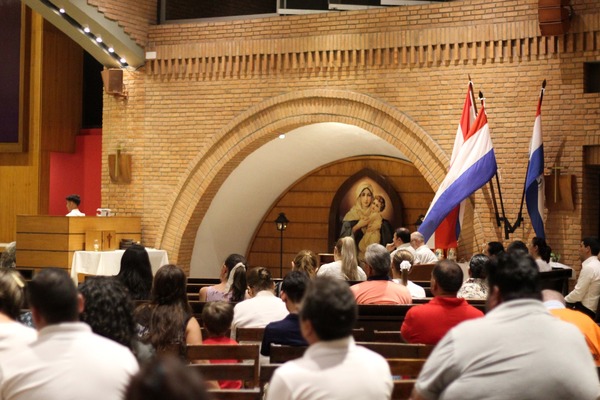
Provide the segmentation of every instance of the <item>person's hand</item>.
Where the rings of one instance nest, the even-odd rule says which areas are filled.
[[[396,249],[395,248],[393,241],[392,243],[386,244],[386,249],[390,252],[391,252]]]

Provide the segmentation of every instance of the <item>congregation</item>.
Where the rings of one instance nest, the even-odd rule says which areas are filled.
[[[600,394],[597,368],[600,364],[600,329],[594,320],[600,296],[600,243],[593,237],[581,239],[579,252],[583,267],[574,289],[565,296],[553,290],[540,290],[540,275],[547,271],[549,247],[543,239],[534,238],[530,244],[512,242],[506,250],[500,242],[489,242],[485,254],[474,254],[468,265],[468,278],[455,260],[440,260],[423,242],[422,234],[399,227],[388,247],[373,243],[364,248],[364,262],[359,266],[356,244],[350,235],[336,242],[333,263],[319,266],[317,258],[310,250],[301,250],[292,263],[292,271],[276,283],[268,269],[261,267],[250,268],[242,255],[232,254],[222,264],[218,284],[203,286],[196,294],[204,306],[199,316],[190,305],[187,277],[177,265],[164,265],[153,275],[145,248],[135,245],[126,250],[116,277],[90,276],[77,288],[64,269],[44,268],[27,283],[15,268],[0,269],[0,399],[212,399],[217,390],[242,390],[249,385],[244,380],[204,379],[185,363],[204,364],[203,360],[187,360],[187,348],[203,345],[238,345],[237,328],[261,328],[260,364],[269,365],[272,346],[293,346],[306,349],[302,356],[275,369],[265,394],[266,399],[392,399],[397,376],[393,376],[389,359],[354,340],[359,307],[405,305],[409,307],[397,332],[397,342],[435,346],[414,379],[411,399],[518,399],[596,399]],[[407,279],[422,264],[434,264],[427,288]],[[486,301],[486,314],[472,305],[470,301]],[[212,364],[239,362],[224,358],[207,361]],[[30,314],[30,326],[22,323],[24,310]],[[415,304],[431,295],[426,304]]]

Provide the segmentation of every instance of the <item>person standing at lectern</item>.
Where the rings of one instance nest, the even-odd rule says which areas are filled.
[[[72,194],[66,197],[66,206],[68,211],[70,211],[65,215],[70,217],[74,216],[77,217],[81,216],[85,216],[85,214],[81,212],[78,208],[81,200],[80,201],[80,196],[76,194]]]

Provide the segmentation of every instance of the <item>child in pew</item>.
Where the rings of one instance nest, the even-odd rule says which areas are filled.
[[[233,306],[229,303],[222,301],[215,302],[207,302],[202,311],[202,318],[208,337],[204,339],[203,344],[218,345],[224,345],[239,344],[234,340],[229,338],[227,334],[233,319]],[[242,381],[218,381],[220,389],[240,389],[243,385]],[[210,360],[211,363],[236,363],[240,360]]]

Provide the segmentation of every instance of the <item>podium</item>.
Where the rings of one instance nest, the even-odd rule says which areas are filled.
[[[84,250],[94,250],[90,245],[90,237],[92,242],[100,240],[100,250],[117,248],[121,239],[132,239],[136,241],[141,241],[141,217],[78,217],[17,215],[17,267],[33,269],[37,271],[46,267],[55,267],[62,268],[67,270],[71,268],[74,252]],[[86,247],[86,237],[88,242]]]

